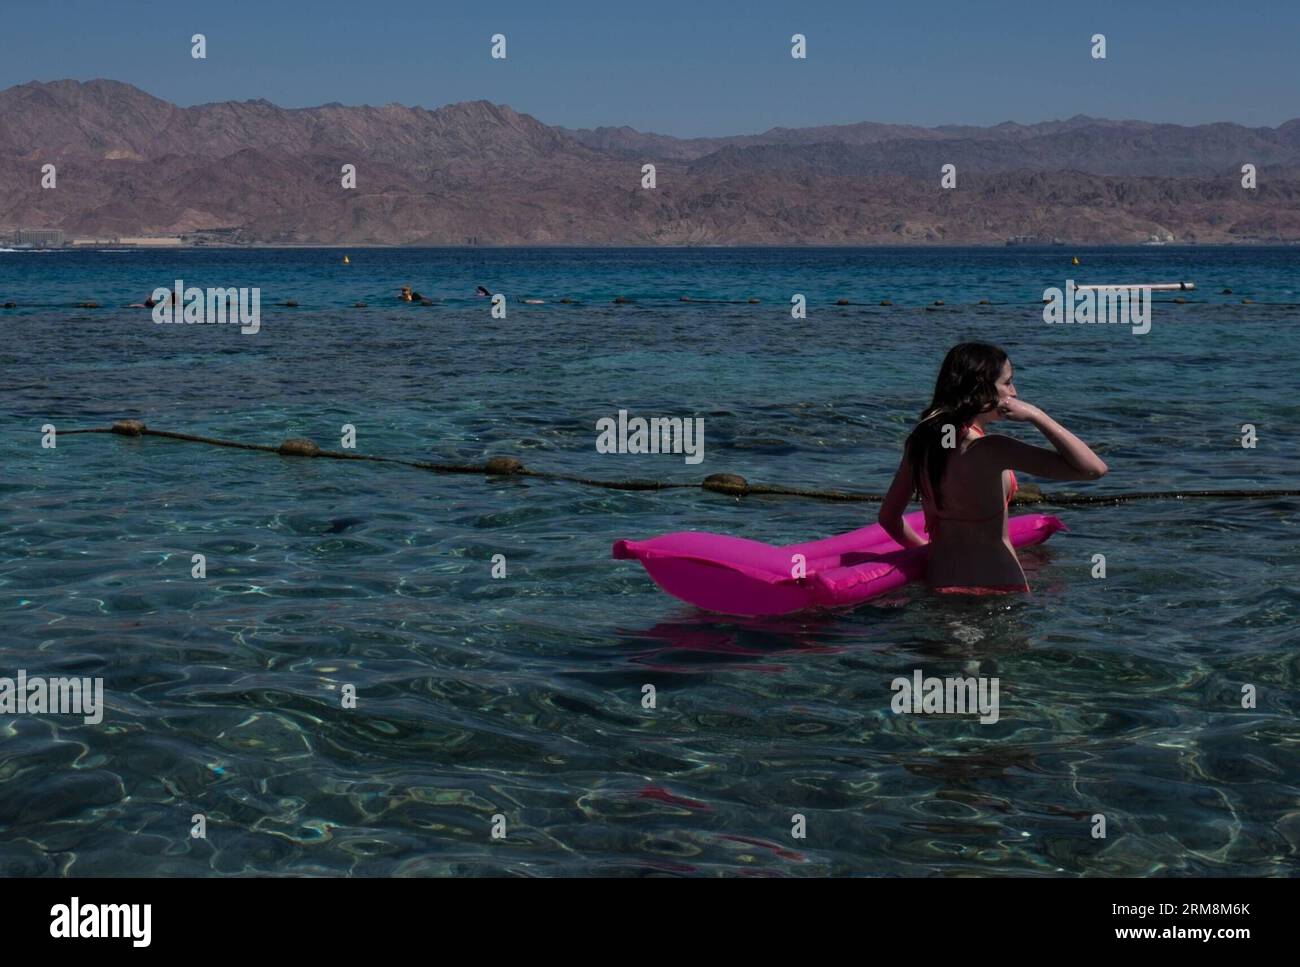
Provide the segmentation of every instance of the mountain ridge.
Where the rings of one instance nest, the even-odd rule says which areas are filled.
[[[908,242],[997,243],[1012,235],[1036,235],[1089,243],[1143,242],[1153,233],[1190,241],[1300,240],[1300,117],[1269,129],[1226,122],[1187,126],[1084,116],[1025,124],[918,126],[859,122],[710,138],[678,138],[621,126],[579,130],[546,124],[529,114],[481,98],[430,108],[397,104],[282,108],[263,98],[180,107],[121,81],[33,81],[0,91],[0,231],[39,227],[86,235],[185,234],[229,228],[240,241],[393,244],[662,244],[866,244]],[[1242,163],[1256,164],[1261,185],[1252,193],[1239,185]],[[58,188],[39,188],[41,164],[57,165]],[[940,188],[940,168],[956,165],[957,189]],[[656,164],[657,188],[640,187],[644,163]],[[357,165],[357,188],[341,187],[343,164]]]

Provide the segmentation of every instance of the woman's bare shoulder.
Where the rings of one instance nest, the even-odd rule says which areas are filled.
[[[989,434],[968,449],[968,453],[978,453],[977,459],[999,469],[1008,469],[1050,479],[1061,480],[1094,479],[1073,468],[1057,450],[1035,446],[1006,435]]]

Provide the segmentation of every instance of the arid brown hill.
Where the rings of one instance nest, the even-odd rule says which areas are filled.
[[[1180,240],[1210,242],[1300,239],[1300,119],[1272,129],[1225,124],[1192,127],[1082,118],[1040,124],[925,128],[867,123],[708,139],[679,139],[622,128],[575,131],[553,127],[501,105],[476,100],[429,110],[398,105],[285,109],[261,100],[180,108],[124,83],[100,80],[24,84],[0,92],[0,233],[20,228],[54,228],[85,235],[173,234],[229,228],[240,241],[299,243],[455,244],[739,244],[1002,243],[1008,236],[1029,234],[1092,243],[1132,243],[1165,232]],[[1258,190],[1242,189],[1240,169],[1245,162],[1258,166]],[[957,165],[957,189],[940,188],[940,167]],[[657,165],[657,188],[640,188],[643,163]],[[57,188],[41,189],[41,165],[57,166]],[[340,168],[357,165],[357,188],[343,189]]]

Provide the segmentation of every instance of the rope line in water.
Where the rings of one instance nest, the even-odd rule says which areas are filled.
[[[779,298],[765,304],[757,298],[739,299],[713,299],[689,297],[650,296],[635,298],[595,299],[588,301],[569,299],[544,300],[540,305],[589,308],[610,305],[628,306],[727,305],[761,305],[765,308],[786,305]],[[808,306],[820,308],[845,308],[849,307],[941,310],[957,311],[969,308],[982,309],[1004,307],[1042,307],[1044,300],[1025,302],[1014,301],[998,302],[983,298],[976,302],[948,304],[943,300],[899,304],[888,298],[877,301],[855,301],[842,298],[834,301],[809,300]],[[283,302],[268,303],[266,307],[317,310],[346,308],[373,309],[399,308],[406,305],[449,309],[470,308],[485,304],[467,299],[446,300],[433,298],[423,303],[385,303],[321,304],[304,304],[291,299]],[[1260,301],[1246,297],[1235,302],[1227,301],[1220,302],[1176,296],[1168,298],[1152,298],[1151,302],[1203,306],[1251,305],[1269,307],[1300,308],[1300,303]],[[136,308],[88,300],[76,303],[12,302],[0,303],[0,309],[124,309]],[[1114,286],[1091,286],[1094,290],[1101,289],[1142,287],[1118,285]],[[522,298],[516,298],[515,303],[526,305]]]
[[[154,436],[215,446],[273,453],[284,456],[308,457],[394,464],[440,473],[530,477],[611,489],[634,491],[677,489],[700,489],[739,496],[791,496],[843,502],[881,502],[884,495],[856,492],[751,484],[743,477],[728,473],[714,473],[698,483],[645,480],[600,480],[573,475],[528,469],[516,458],[499,456],[490,458],[484,464],[444,464],[324,450],[308,438],[289,438],[277,446],[238,442],[172,431],[151,429],[139,420],[121,420],[106,428],[89,428],[57,431],[59,435],[106,433],[137,437]],[[1101,495],[1043,494],[1032,482],[1021,486],[1013,501],[1017,505],[1112,505],[1142,500],[1227,499],[1254,499],[1280,497],[1300,497],[1300,489],[1145,491]]]

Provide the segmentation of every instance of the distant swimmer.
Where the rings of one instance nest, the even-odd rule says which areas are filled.
[[[477,288],[476,295],[482,297],[490,297],[492,293],[485,287],[480,284]]]
[[[412,302],[412,301],[424,303],[431,301],[421,294],[412,290],[409,285],[401,286],[399,297],[400,301]]]
[[[127,307],[134,308],[153,308],[158,305],[160,300],[155,300],[151,294],[143,303],[131,304]],[[169,292],[166,298],[160,301],[170,305],[175,303],[175,296],[174,292]]]

